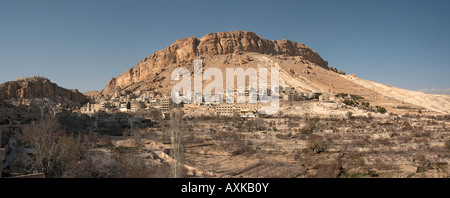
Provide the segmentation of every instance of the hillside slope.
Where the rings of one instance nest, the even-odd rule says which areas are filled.
[[[247,68],[270,68],[275,67],[280,69],[280,86],[287,87],[293,87],[302,92],[319,92],[331,94],[344,93],[361,96],[373,106],[379,105],[385,107],[391,112],[401,111],[395,107],[404,106],[415,108],[425,108],[430,111],[440,113],[450,113],[450,96],[425,94],[393,87],[347,75],[333,67],[329,66],[327,61],[321,58],[317,52],[303,44],[287,40],[272,41],[264,39],[252,32],[239,31],[212,33],[199,38],[191,37],[175,41],[172,45],[145,58],[135,66],[109,81],[104,90],[100,91],[100,95],[112,95],[125,91],[153,91],[165,95],[169,95],[171,88],[178,82],[169,80],[171,73],[175,68],[182,67],[188,68],[192,73],[194,59],[201,59],[205,70],[211,67],[219,68],[224,75],[227,68],[234,68],[238,67]],[[203,85],[209,83],[205,80]]]

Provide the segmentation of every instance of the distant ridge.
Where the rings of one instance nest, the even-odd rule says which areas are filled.
[[[448,89],[421,89],[416,91],[422,92],[428,94],[443,94],[450,95],[450,88],[446,88]]]
[[[94,97],[98,96],[99,92],[100,91],[90,91],[83,93],[85,96],[90,97]]]
[[[39,98],[55,96],[59,96],[64,97],[75,102],[83,103],[87,102],[87,97],[81,93],[76,89],[66,89],[58,86],[57,84],[53,83],[48,79],[44,77],[40,77],[32,76],[34,77],[19,78],[15,81],[11,81],[0,84],[0,99],[4,100],[14,98],[28,98],[26,99],[35,98]]]

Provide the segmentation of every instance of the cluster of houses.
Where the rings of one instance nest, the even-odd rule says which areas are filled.
[[[300,101],[313,100],[325,102],[335,102],[336,100],[335,96],[334,95],[329,93],[313,92],[304,92],[300,91],[302,87],[287,87],[285,88],[281,87],[280,90],[280,99],[286,101]]]
[[[128,112],[132,113],[143,109],[147,109],[154,108],[159,109],[164,112],[168,111],[175,106],[174,105],[170,97],[163,97],[165,98],[151,99],[151,100],[139,98],[140,99],[128,99],[122,100],[114,98],[109,100],[103,99],[98,101],[88,102],[87,104],[80,108],[80,112],[84,114],[94,114],[98,112],[116,113],[119,112],[125,113]]]
[[[93,123],[92,127],[90,131],[93,134],[101,134],[118,135],[122,135],[123,130],[121,130],[125,128],[140,127],[150,127],[154,124],[149,117],[143,116],[138,116],[126,113],[114,113],[114,114],[103,112],[98,112],[91,115]]]
[[[230,116],[238,114],[242,117],[255,117],[261,106],[257,101],[264,100],[269,100],[272,96],[272,90],[269,88],[262,90],[257,90],[253,88],[246,87],[243,89],[225,90],[223,95],[204,95],[200,92],[190,91],[191,92],[175,93],[181,96],[190,96],[191,102],[190,107],[203,106],[217,115]],[[157,92],[145,92],[139,91],[133,92],[125,90],[110,97],[104,97],[100,96],[94,98],[80,109],[80,112],[86,114],[94,114],[97,112],[118,113],[116,112],[129,113],[137,112],[143,109],[149,109],[154,108],[160,110],[162,113],[167,112],[171,109],[177,107],[173,102],[170,95],[163,96]],[[300,92],[301,87],[280,87],[275,91],[279,93],[279,99],[282,101],[293,101],[314,100],[328,102],[335,102],[334,95],[328,94],[308,92]],[[246,102],[234,103],[226,103],[227,98],[234,97],[234,101],[238,101],[238,98],[244,96]],[[226,95],[231,93],[233,96]],[[182,104],[178,106],[184,106]]]
[[[0,102],[0,126],[4,129],[11,131],[20,131],[23,125],[29,124],[34,122],[38,122],[46,115],[52,115],[56,117],[60,116],[61,114],[74,112],[79,111],[80,105],[75,103],[71,101],[55,101],[54,98],[34,98],[30,99],[18,98],[4,100]]]
[[[27,103],[30,101],[26,101],[25,104],[21,103],[21,104],[16,106],[6,102],[0,102],[0,125],[3,127],[7,127],[9,130],[14,131],[20,130],[20,129],[23,124],[27,124],[41,119],[44,112],[49,114],[49,109],[42,106],[40,107],[36,105],[32,105],[32,103]]]

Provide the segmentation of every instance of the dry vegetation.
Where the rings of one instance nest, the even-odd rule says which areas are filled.
[[[309,118],[293,117],[232,121],[216,119],[191,120],[187,123],[194,125],[199,139],[209,143],[204,146],[187,149],[186,155],[190,164],[201,170],[207,170],[219,177],[448,177],[448,163],[450,159],[448,124],[450,116],[432,116],[428,117],[408,116],[401,117],[393,115],[388,118],[359,117],[351,116],[347,118]]]
[[[360,117],[350,115],[343,118],[283,117],[244,119],[237,117],[215,117],[209,116],[193,117],[185,116],[181,113],[173,113],[170,119],[160,120],[152,128],[137,128],[123,136],[111,136],[94,134],[74,133],[66,130],[54,119],[46,119],[41,123],[28,126],[17,137],[22,148],[14,164],[10,167],[11,171],[26,174],[43,171],[47,177],[94,177],[99,178],[118,177],[322,177],[449,177],[450,141],[448,126],[450,122],[450,116],[397,116],[393,114],[386,118],[376,118],[369,116]],[[24,148],[36,148],[36,153],[32,154],[24,152]]]

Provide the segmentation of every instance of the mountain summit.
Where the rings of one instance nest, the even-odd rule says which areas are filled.
[[[77,89],[72,90],[63,88],[52,82],[48,79],[44,77],[35,77],[20,78],[15,81],[6,82],[0,85],[0,99],[23,98],[29,99],[32,98],[41,98],[46,97],[59,96],[64,97],[75,102],[83,103],[87,102],[87,98],[81,93]]]
[[[286,39],[282,40],[270,40],[264,39],[253,32],[245,31],[234,31],[230,32],[211,33],[197,39],[193,36],[178,40],[166,48],[151,55],[145,58],[136,65],[120,75],[116,78],[111,79],[110,81],[102,92],[105,95],[110,95],[117,91],[123,90],[132,84],[144,81],[158,81],[158,77],[160,73],[174,65],[183,67],[186,63],[191,65],[195,58],[200,58],[205,56],[222,55],[229,55],[254,52],[261,54],[274,55],[295,56],[302,57],[303,60],[327,69],[344,73],[328,66],[328,62],[321,58],[319,54],[302,43],[297,43]]]

